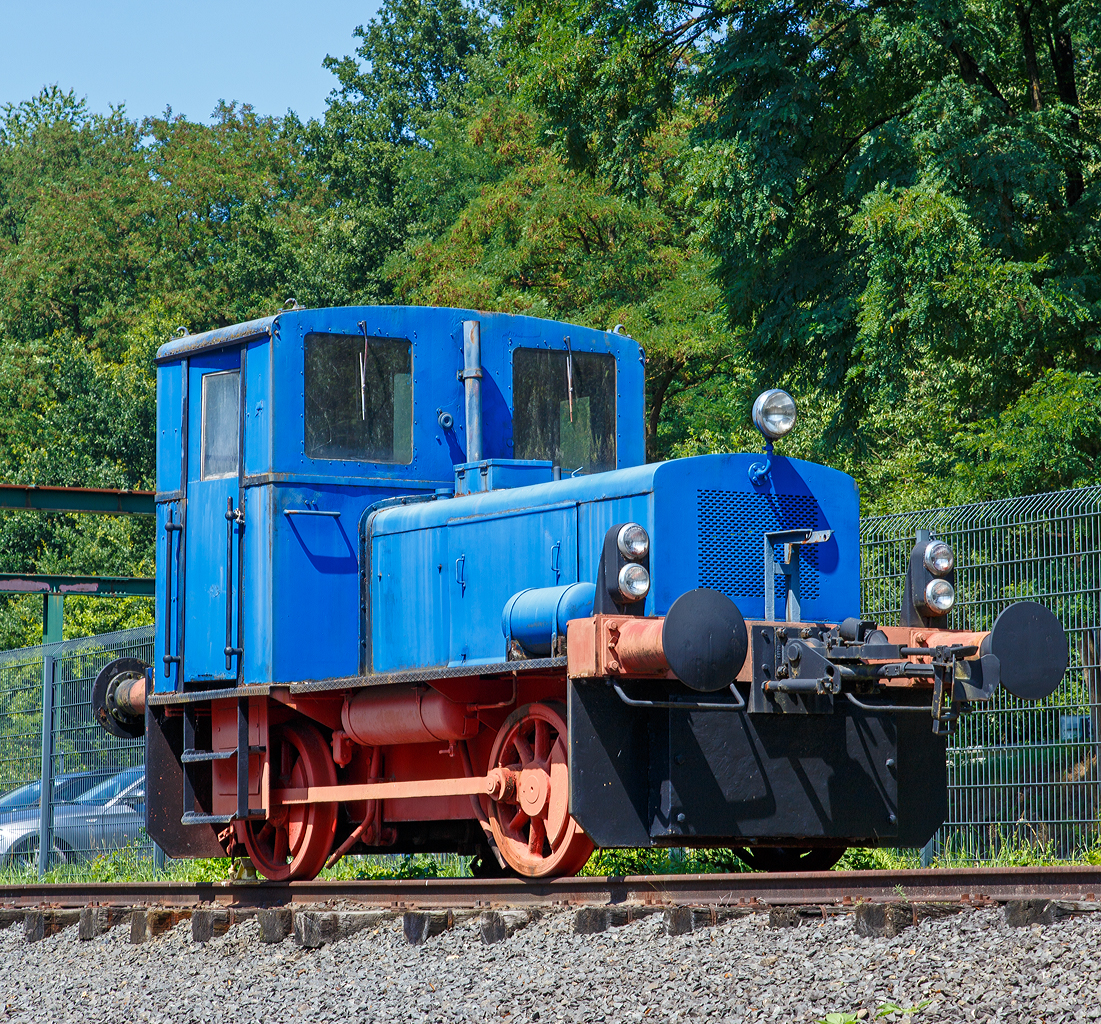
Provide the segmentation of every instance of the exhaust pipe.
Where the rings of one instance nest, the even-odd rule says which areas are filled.
[[[481,363],[480,334],[480,322],[476,320],[463,321],[464,353],[464,368],[461,374],[465,390],[466,439],[467,445],[466,458],[467,462],[477,462],[483,459],[483,446],[481,381],[483,374]]]

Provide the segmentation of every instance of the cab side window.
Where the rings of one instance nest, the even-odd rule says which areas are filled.
[[[518,348],[513,353],[513,433],[515,458],[530,460],[550,460],[561,466],[564,474],[579,470],[587,474],[616,469],[616,367],[614,357],[606,354]]]

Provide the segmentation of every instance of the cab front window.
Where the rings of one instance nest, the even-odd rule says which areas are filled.
[[[529,460],[549,460],[562,467],[563,474],[575,472],[594,473],[616,469],[616,369],[614,357],[607,354],[519,348],[513,353],[513,433],[515,458]]]

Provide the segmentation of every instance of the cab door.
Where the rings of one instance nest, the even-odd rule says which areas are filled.
[[[238,628],[241,541],[244,529],[242,456],[244,391],[240,349],[192,358],[188,369],[188,453],[186,495],[185,635],[183,639],[184,688],[201,689],[235,685],[238,678],[240,642]]]

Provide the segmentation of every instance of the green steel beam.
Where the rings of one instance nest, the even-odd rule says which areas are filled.
[[[110,577],[57,575],[0,573],[0,593],[114,597],[125,596],[154,596],[155,579],[151,578]]]
[[[16,485],[0,483],[0,509],[26,509],[43,511],[112,514],[155,515],[155,493],[150,491],[131,491],[104,489]]]

